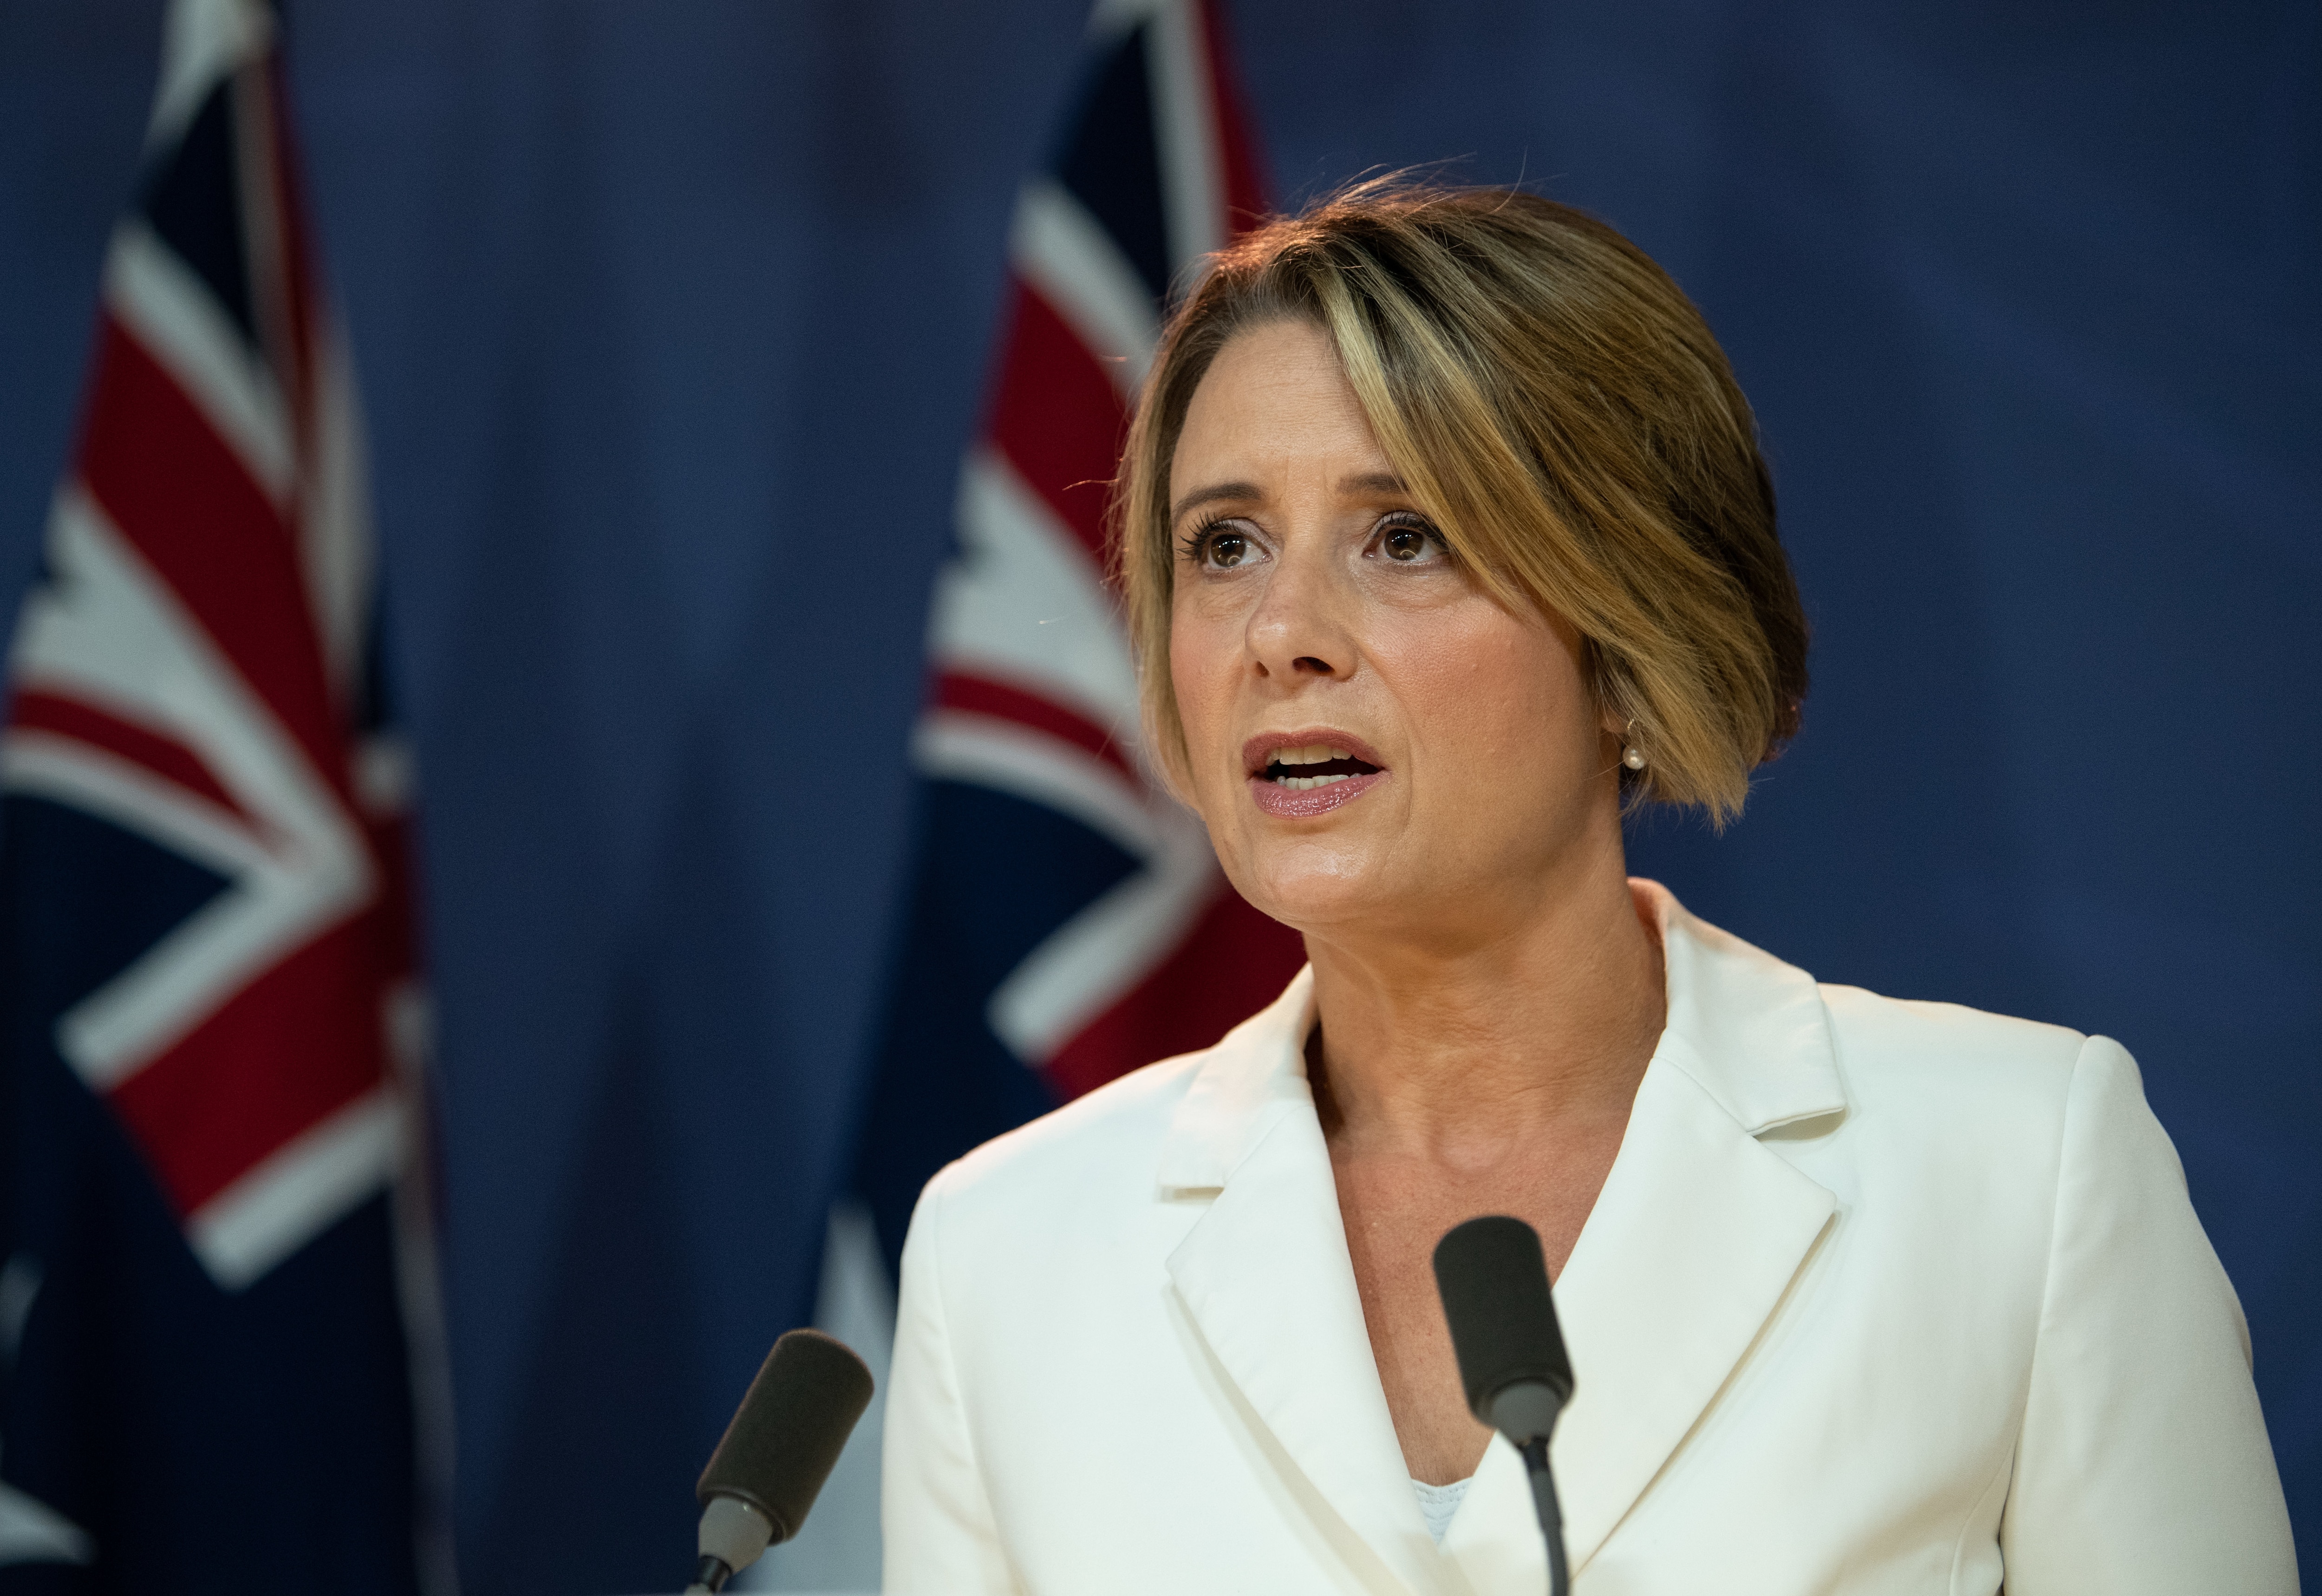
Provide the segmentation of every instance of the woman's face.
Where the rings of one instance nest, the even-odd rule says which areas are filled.
[[[1542,908],[1560,873],[1619,845],[1617,748],[1586,686],[1578,636],[1559,620],[1512,613],[1481,590],[1396,480],[1321,329],[1284,321],[1238,334],[1220,353],[1193,396],[1171,463],[1172,522],[1176,548],[1169,664],[1188,745],[1191,796],[1233,884],[1264,913],[1325,939],[1421,936],[1446,953]]]

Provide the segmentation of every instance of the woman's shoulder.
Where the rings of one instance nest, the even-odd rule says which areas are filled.
[[[1831,1044],[1850,1102],[1850,1117],[1882,1125],[1888,1138],[1992,1152],[1996,1142],[2053,1150],[2063,1136],[2076,1100],[2094,1093],[2125,1096],[2144,1114],[2141,1075],[2127,1051],[2115,1040],[2060,1026],[1992,1013],[1955,1003],[1888,998],[1856,987],[1824,984],[1819,988],[1828,1018]]]
[[[1763,1124],[1781,1122],[1765,1108],[1769,1099],[1800,1097],[1789,1108],[1827,1109],[1841,1096],[1859,1108],[1866,1099],[1922,1094],[1964,1110],[2061,1103],[2089,1037],[2064,1026],[2005,1016],[1957,1004],[1884,996],[1855,986],[1823,981],[1787,961],[1691,914],[1658,882],[1632,880],[1641,910],[1653,916],[1660,931],[1668,970],[1670,1029],[1693,1042],[1723,1088],[1724,1099]]]
[[[1955,1003],[1899,999],[1824,980],[1689,913],[1658,883],[1632,882],[1660,928],[1668,973],[1669,1028],[1695,1044],[1691,1057],[1710,1075],[1713,1091],[1757,1129],[1805,1118],[1824,1124],[1842,1104],[1850,1121],[1880,1103],[1910,1108],[1893,1132],[1942,1135],[1965,1118],[2039,1123],[2061,1112],[2091,1038],[2064,1026],[1988,1012]]]
[[[2061,1085],[2089,1040],[2087,1035],[2062,1026],[1997,1014],[1953,1002],[1890,998],[1851,985],[1817,983],[1841,1058],[1859,1068],[1899,1072],[1930,1071],[1972,1077],[1988,1074],[1996,1086]]]
[[[1028,1208],[1051,1211],[1062,1193],[1078,1204],[1102,1203],[1109,1196],[1139,1198],[1150,1195],[1161,1145],[1177,1108],[1210,1053],[1209,1049],[1147,1064],[977,1147],[942,1170],[928,1186],[953,1210]]]
[[[1141,1067],[975,1149],[939,1172],[927,1191],[949,1209],[1055,1224],[1060,1218],[1068,1223],[1150,1205],[1165,1182],[1165,1151],[1206,1142],[1202,1132],[1222,1124],[1246,1124],[1278,1098],[1306,1099],[1298,1044],[1306,1031],[1311,1003],[1311,974],[1303,970],[1275,1000],[1210,1046]]]

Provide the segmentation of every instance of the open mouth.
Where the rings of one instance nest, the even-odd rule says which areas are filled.
[[[1339,783],[1358,776],[1378,774],[1380,767],[1359,759],[1346,749],[1319,744],[1274,749],[1260,774],[1260,779],[1290,791],[1309,790]]]

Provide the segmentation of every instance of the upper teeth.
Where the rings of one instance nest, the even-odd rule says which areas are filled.
[[[1277,749],[1271,756],[1271,763],[1282,768],[1322,764],[1330,762],[1350,760],[1354,757],[1348,750],[1322,744],[1312,744],[1297,747]],[[1278,786],[1295,790],[1303,790],[1348,780],[1348,772],[1327,772],[1307,777],[1284,774],[1276,779]]]

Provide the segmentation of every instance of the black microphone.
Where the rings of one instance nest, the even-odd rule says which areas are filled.
[[[794,1537],[873,1395],[873,1379],[863,1361],[841,1342],[813,1329],[788,1331],[776,1341],[733,1418],[696,1487],[703,1509],[699,1530],[699,1561],[690,1591],[720,1591],[733,1575],[756,1560],[769,1546]]]
[[[1506,1436],[1524,1458],[1546,1546],[1551,1596],[1564,1596],[1569,1583],[1561,1521],[1548,1456],[1550,1435],[1575,1385],[1554,1310],[1542,1245],[1532,1227],[1514,1218],[1494,1216],[1467,1220],[1446,1234],[1433,1253],[1433,1266],[1467,1400],[1476,1418]]]

